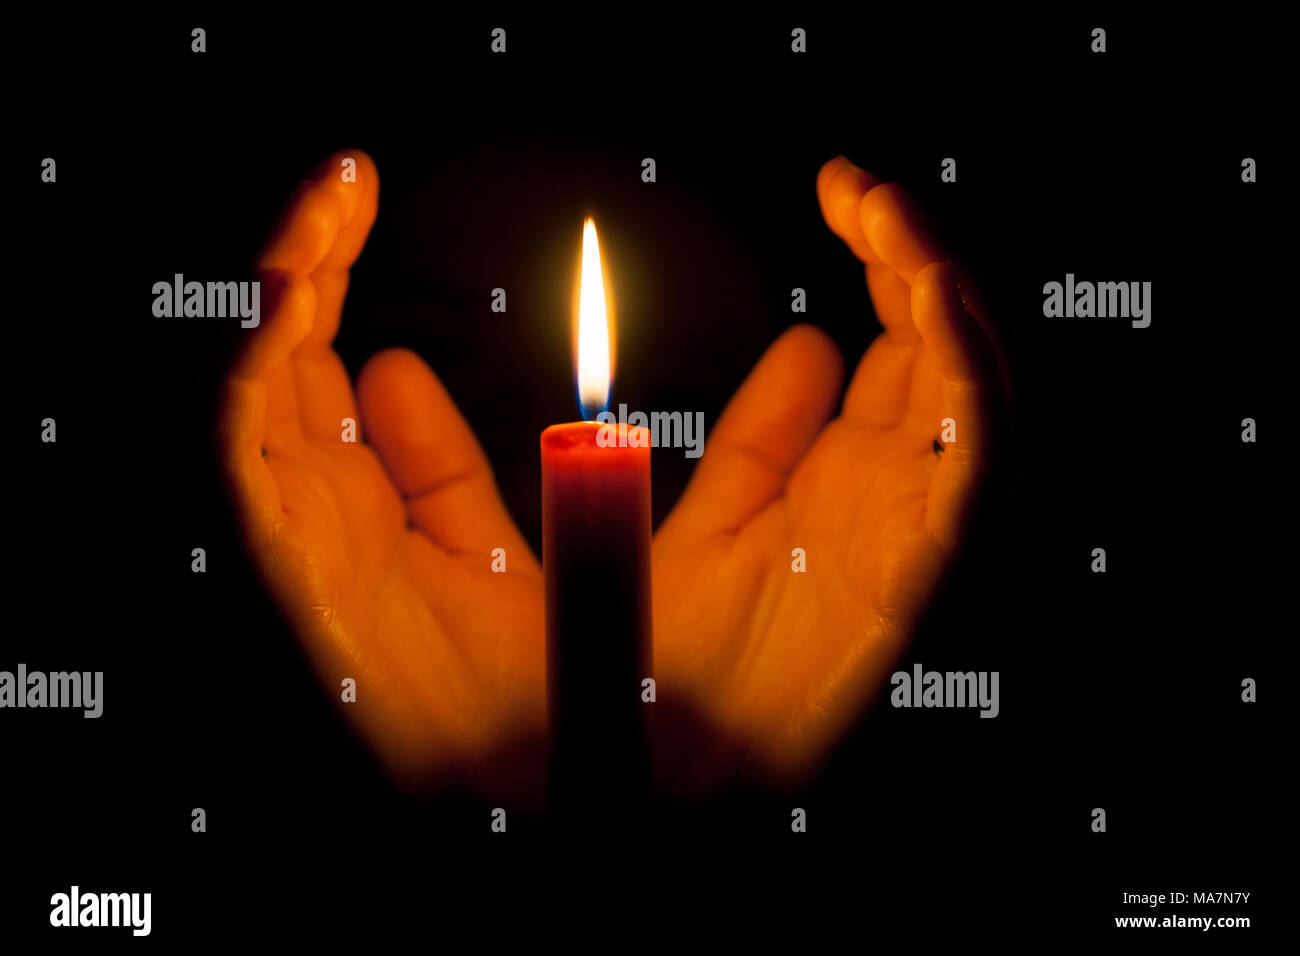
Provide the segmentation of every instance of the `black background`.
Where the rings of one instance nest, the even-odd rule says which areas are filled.
[[[978,938],[1163,932],[1113,929],[1122,891],[1252,890],[1251,904],[1208,913],[1253,917],[1233,946],[1263,937],[1279,832],[1282,575],[1290,555],[1281,380],[1290,343],[1281,250],[1294,236],[1281,205],[1274,30],[1267,24],[1146,23],[1111,13],[1006,19],[922,13],[908,19],[787,12],[713,20],[633,7],[596,16],[440,18],[313,12],[300,21],[187,15],[108,23],[46,19],[15,25],[10,40],[27,64],[14,84],[7,181],[16,195],[7,330],[9,624],[0,631],[0,669],[105,671],[105,714],[9,709],[3,713],[4,937],[49,932],[49,895],[69,888],[152,891],[155,943],[408,930],[437,946],[450,922],[471,919],[481,943],[518,928],[540,939],[581,937],[617,917],[608,944],[638,936],[670,943],[698,916],[724,936],[791,918],[805,943],[844,920],[856,938],[947,931]],[[1001,671],[1001,716],[875,707],[805,793],[732,792],[695,804],[665,804],[646,834],[547,833],[544,820],[512,817],[506,837],[490,833],[489,803],[452,795],[414,798],[394,791],[318,684],[244,562],[210,448],[217,383],[243,332],[236,322],[154,319],[153,282],[243,278],[282,202],[316,162],[342,146],[368,150],[381,170],[380,216],[355,270],[336,347],[353,374],[376,349],[405,344],[429,359],[484,445],[508,506],[536,551],[540,544],[538,432],[576,415],[566,322],[581,216],[594,209],[619,309],[619,370],[612,399],[634,408],[702,410],[710,426],[761,351],[791,322],[790,289],[807,288],[809,313],[854,364],[877,331],[859,263],[822,224],[813,183],[820,164],[837,153],[911,188],[984,282],[1012,351],[1016,432],[965,558],[906,658],[931,668]],[[1043,318],[1041,286],[1070,272],[1087,281],[1152,281],[1152,324]],[[683,490],[692,462],[671,448],[654,452],[656,525]],[[80,946],[131,940],[125,930],[72,930]],[[788,52],[794,25],[809,30],[809,53]],[[492,27],[508,29],[508,54],[488,52]],[[1108,28],[1108,53],[1088,52],[1092,27]],[[790,807],[808,809],[808,833],[790,833]],[[1260,183],[1241,183],[1242,157],[1258,159]],[[191,27],[206,27],[208,53],[190,53]],[[191,548],[207,548],[208,573],[190,573]],[[1240,442],[1242,417],[1258,420],[1259,443]],[[1260,681],[1259,703],[1240,702],[1245,676]],[[57,184],[39,182],[43,157],[57,158]],[[208,833],[190,832],[190,809],[207,809]],[[58,444],[38,440],[44,417],[58,420]],[[642,157],[657,159],[658,183],[640,182]],[[1107,809],[1108,833],[1090,832],[1092,807]],[[1089,571],[1093,547],[1107,549],[1107,574]],[[508,289],[508,313],[489,310],[495,286]],[[958,182],[939,182],[946,156],[957,158]]]

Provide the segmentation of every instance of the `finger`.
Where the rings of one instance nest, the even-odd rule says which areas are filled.
[[[844,414],[846,418],[881,427],[895,426],[906,413],[908,389],[921,340],[911,319],[911,290],[907,281],[871,249],[862,226],[860,212],[864,197],[882,185],[880,178],[857,168],[841,155],[824,165],[818,177],[818,193],[826,223],[866,262],[867,284],[875,312],[886,334],[875,341],[859,363],[845,397]]]
[[[908,409],[909,384],[921,350],[918,344],[900,343],[886,334],[876,337],[857,366],[844,399],[843,412],[845,419],[877,427],[892,427],[902,421]]]
[[[949,263],[934,263],[919,270],[912,287],[912,313],[926,352],[941,380],[941,416],[952,420],[953,440],[946,443],[934,474],[927,499],[926,524],[928,532],[948,550],[953,550],[969,517],[987,468],[993,426],[992,403],[997,387],[997,360],[977,321],[966,311]]]
[[[909,386],[922,342],[911,317],[911,287],[891,266],[880,263],[866,266],[867,283],[873,306],[885,332],[873,342],[859,363],[845,396],[844,413],[846,418],[879,427],[889,427],[901,421],[908,407]]]
[[[227,383],[223,403],[224,409],[218,425],[218,446],[228,487],[236,512],[245,516],[244,529],[246,543],[252,548],[258,548],[272,537],[282,512],[278,487],[263,458],[262,441],[267,405],[265,384],[232,377]]]
[[[917,272],[927,264],[947,260],[932,223],[908,191],[899,184],[890,182],[876,186],[863,194],[858,210],[861,231],[867,242],[883,262],[894,269],[907,283],[912,283]]]
[[[837,348],[825,333],[809,325],[798,325],[785,332],[764,354],[729,403],[706,441],[706,449],[685,492],[660,530],[658,538],[669,546],[736,529],[781,494],[788,476],[832,413],[842,385],[843,363]]]
[[[359,150],[343,150],[325,159],[299,187],[259,258],[258,267],[266,280],[307,277],[316,291],[316,307],[309,327],[291,352],[294,415],[273,406],[269,417],[272,422],[296,417],[302,433],[313,439],[338,439],[344,420],[358,417],[345,367],[329,346],[337,332],[348,284],[348,271],[363,247],[378,208],[378,176],[372,159]],[[273,389],[269,399],[274,406],[286,391]],[[252,353],[263,344],[255,337],[248,347]]]
[[[923,348],[917,350],[917,358],[912,370],[910,386],[907,390],[907,407],[906,414],[914,417],[933,430],[936,438],[940,433],[938,424],[945,416],[943,412],[943,380],[931,351]]]
[[[1012,369],[1009,354],[1001,327],[992,318],[993,313],[979,283],[975,281],[969,269],[958,263],[953,263],[953,278],[956,283],[967,312],[973,316],[979,324],[986,338],[991,342],[1000,372],[1000,387],[999,396],[1005,407],[1011,407],[1014,401]]]
[[[294,195],[258,259],[257,266],[268,307],[233,368],[233,375],[254,380],[270,381],[288,359],[304,342],[328,343],[335,333],[347,282],[346,271],[360,251],[377,209],[378,178],[372,159],[356,150],[344,152],[357,163],[356,182],[338,182],[326,171],[335,168],[342,153],[328,158],[313,174],[317,179],[303,183]]]
[[[337,333],[343,302],[348,286],[348,271],[361,253],[377,215],[379,180],[373,159],[360,150],[342,150],[327,158],[317,168],[304,188],[325,207],[331,206],[338,213],[331,240],[319,260],[308,270],[318,289],[319,304],[316,320],[306,345],[329,345]],[[330,231],[330,224],[321,222],[319,235],[307,230],[309,244]],[[309,211],[312,203],[304,203]]]
[[[326,434],[324,422],[338,422],[352,405],[345,371],[333,354],[303,356],[304,342],[328,340],[334,335],[346,283],[346,269],[358,255],[377,209],[378,176],[372,160],[361,151],[346,151],[356,161],[356,181],[344,183],[341,171],[336,182],[330,171],[341,166],[343,153],[328,158],[296,193],[257,262],[263,307],[259,323],[233,364],[227,380],[218,427],[218,444],[233,497],[247,520],[245,529],[253,545],[268,539],[281,515],[278,489],[263,457],[269,443],[301,434],[302,421],[297,390],[309,397],[307,422],[313,434]]]
[[[481,554],[486,558],[494,548],[505,547],[512,566],[536,570],[536,560],[509,516],[501,500],[488,463],[474,435],[436,375],[420,357],[408,349],[389,349],[372,356],[357,378],[357,397],[369,439],[406,503],[412,524],[439,546],[457,554]]]
[[[817,176],[817,192],[823,216],[829,228],[846,243],[856,256],[869,264],[877,264],[881,261],[867,241],[861,227],[858,210],[863,195],[883,180],[855,166],[846,157],[838,156],[823,165]]]
[[[347,271],[360,254],[376,214],[378,198],[378,174],[373,160],[361,150],[341,150],[322,161],[299,187],[285,209],[278,227],[272,234],[259,257],[258,266],[261,270],[307,275],[319,270],[323,272]]]
[[[264,459],[268,432],[284,437],[298,433],[294,402],[288,357],[309,330],[316,307],[315,291],[309,279],[281,276],[266,284],[268,310],[254,333],[256,340],[236,361],[226,381],[217,431],[218,450],[237,512],[245,516],[244,531],[248,545],[256,550],[271,538],[282,514],[278,487]]]
[[[873,307],[887,335],[900,344],[918,346],[922,343],[912,319],[911,310],[911,287],[895,269],[884,264],[866,266],[867,284]]]
[[[874,307],[886,331],[873,342],[860,362],[846,393],[843,412],[845,418],[878,427],[891,427],[899,424],[909,412],[915,414],[919,409],[931,414],[938,410],[940,394],[939,379],[912,318],[912,288],[889,265],[866,266],[868,284]]]
[[[251,333],[247,344],[237,356],[231,371],[234,377],[265,384],[270,382],[310,331],[317,309],[316,288],[308,278],[288,274],[271,273],[262,277],[260,297],[264,306],[258,325]]]
[[[317,440],[340,441],[345,421],[357,422],[359,417],[351,383],[345,366],[339,356],[327,344],[318,348],[303,346],[291,357],[290,365],[293,371],[294,393],[300,431],[309,438]]]

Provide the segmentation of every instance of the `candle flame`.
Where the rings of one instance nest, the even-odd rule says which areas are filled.
[[[594,418],[595,414],[607,408],[613,369],[613,309],[607,307],[607,297],[596,230],[594,220],[589,217],[584,222],[574,348],[579,399],[584,418]]]

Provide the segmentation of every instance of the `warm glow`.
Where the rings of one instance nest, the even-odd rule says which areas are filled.
[[[612,374],[612,357],[611,340],[612,310],[608,310],[599,247],[594,220],[588,217],[584,226],[580,273],[577,326],[575,340],[578,393],[584,417],[592,417],[607,406]]]

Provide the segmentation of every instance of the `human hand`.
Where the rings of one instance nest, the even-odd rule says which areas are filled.
[[[843,734],[883,683],[954,557],[987,468],[995,410],[1003,387],[994,350],[976,315],[987,318],[968,282],[961,284],[913,200],[900,185],[884,182],[837,156],[821,169],[816,184],[824,219],[865,265],[869,293],[884,330],[866,351],[844,396],[840,416],[828,422],[841,394],[844,363],[828,336],[807,324],[791,328],[770,347],[730,402],[709,437],[707,450],[681,500],[656,534],[653,542],[655,667],[660,699],[707,731],[695,737],[676,719],[660,727],[661,776],[696,785],[732,773],[727,754],[787,783],[801,780]],[[805,551],[806,573],[792,571],[795,548]],[[955,441],[938,443],[950,418]]]
[[[478,443],[434,373],[415,353],[397,348],[374,355],[358,376],[355,396],[343,364],[330,345],[338,329],[351,266],[362,250],[377,211],[378,175],[372,159],[355,149],[328,158],[295,196],[257,263],[267,307],[226,381],[218,431],[221,459],[241,529],[254,563],[326,687],[340,695],[343,678],[356,679],[356,702],[342,705],[397,777],[414,782],[466,776],[485,787],[537,795],[543,782],[544,682],[543,592],[539,564],[507,513]],[[508,573],[491,572],[491,551],[505,547]],[[342,158],[356,159],[356,182],[342,181]],[[344,441],[344,418],[357,422],[357,441]]]

